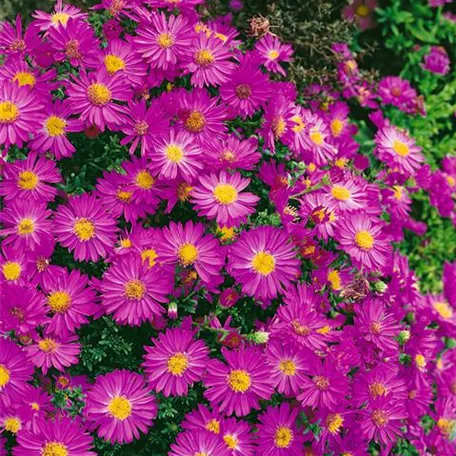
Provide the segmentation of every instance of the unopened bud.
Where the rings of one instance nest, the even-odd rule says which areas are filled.
[[[265,344],[268,342],[269,338],[269,333],[265,331],[257,331],[249,336],[248,338],[253,342],[256,344]]]
[[[168,317],[172,320],[173,320],[177,319],[178,315],[178,307],[176,302],[170,302],[168,306],[168,313],[167,311]]]
[[[410,331],[408,330],[404,330],[400,332],[398,336],[398,341],[400,345],[404,345],[410,338]]]

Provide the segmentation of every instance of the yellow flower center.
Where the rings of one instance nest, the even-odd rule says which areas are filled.
[[[57,291],[50,294],[47,298],[47,303],[54,313],[63,313],[70,307],[71,303],[71,296],[67,292],[63,291]]]
[[[175,376],[182,376],[187,369],[189,364],[187,356],[183,353],[179,352],[169,358],[167,362],[167,368],[168,372]]]
[[[185,243],[179,248],[178,253],[179,258],[181,263],[185,266],[186,266],[190,265],[194,263],[198,257],[198,250],[194,245],[189,243]]]
[[[109,54],[105,56],[104,61],[106,69],[110,75],[113,75],[120,70],[124,70],[126,66],[125,61],[121,58],[117,56],[112,54]]]
[[[123,421],[131,415],[132,411],[132,406],[130,401],[126,398],[122,396],[114,396],[109,402],[107,406],[108,411],[112,416],[118,420]]]
[[[5,366],[0,364],[0,387],[3,387],[9,382],[10,378],[10,372]]]
[[[373,247],[374,243],[374,237],[367,231],[361,231],[356,233],[355,238],[355,242],[359,248],[366,250],[370,250]]]
[[[41,451],[41,456],[68,456],[69,452],[68,454],[67,448],[64,444],[56,442],[50,442],[45,444],[45,445]]]
[[[453,316],[453,311],[451,307],[445,302],[436,302],[432,303],[433,307],[442,318],[447,319],[451,319]]]
[[[382,396],[386,394],[387,390],[383,384],[379,382],[373,382],[369,387],[370,394],[371,394],[373,398],[375,398],[379,396]]]
[[[340,158],[336,160],[335,163],[336,166],[342,169],[345,167],[348,162],[349,161],[345,158]]]
[[[46,121],[45,127],[47,131],[49,136],[53,137],[60,136],[64,134],[65,134],[66,122],[65,120],[59,117],[55,116],[50,116]]]
[[[30,171],[24,171],[19,174],[18,179],[18,183],[19,187],[25,190],[31,190],[35,189],[39,182],[39,180],[38,176],[34,173]]]
[[[9,262],[9,261],[3,264],[2,271],[4,276],[6,280],[11,281],[17,280],[20,276],[21,272],[21,267],[19,263],[13,262]]]
[[[373,411],[371,416],[372,420],[377,427],[383,427],[389,422],[388,417],[384,411],[379,409],[377,409]]]
[[[291,360],[284,360],[279,363],[279,368],[283,373],[283,374],[287,376],[291,376],[295,375],[296,371],[296,364]]]
[[[136,179],[136,184],[141,188],[147,190],[151,189],[155,183],[155,180],[149,172],[145,170],[142,170],[137,174]]]
[[[133,194],[132,192],[122,191],[124,190],[118,190],[116,193],[117,198],[121,201],[125,203],[129,203]]]
[[[209,65],[213,63],[215,59],[213,54],[210,50],[206,49],[202,49],[195,52],[194,56],[195,62],[199,65],[204,67]]]
[[[126,238],[120,240],[120,246],[123,248],[130,248],[132,245],[132,243],[130,239]]]
[[[245,393],[249,389],[251,385],[251,378],[248,372],[244,370],[233,370],[228,376],[227,380],[229,387],[235,392]]]
[[[394,194],[394,198],[398,200],[402,200],[401,199],[403,195],[403,187],[401,186],[393,186]]]
[[[31,409],[37,411],[41,410],[40,409],[40,407],[38,403],[36,402],[32,402],[30,405]]]
[[[58,12],[60,13],[55,13],[51,15],[51,20],[54,25],[56,25],[59,23],[63,25],[66,25],[70,17],[71,16],[67,14],[62,12]]]
[[[153,249],[146,249],[141,252],[141,257],[143,262],[149,261],[148,262],[148,266],[150,267],[155,266],[156,262],[155,260],[158,256],[157,252]]]
[[[277,448],[288,448],[290,445],[293,439],[293,433],[291,429],[287,427],[283,426],[279,426],[276,431],[274,437],[274,443]]]
[[[273,49],[268,52],[268,56],[270,60],[274,60],[278,58],[279,56],[279,52],[277,50]]]
[[[9,101],[0,102],[0,124],[11,124],[19,117],[20,113],[19,107],[15,104]]]
[[[127,298],[134,300],[138,300],[142,299],[146,291],[146,289],[142,281],[135,279],[133,279],[126,282],[124,289],[124,293]]]
[[[313,379],[314,384],[316,385],[318,389],[322,391],[326,391],[328,389],[330,384],[329,379],[323,376],[315,376]]]
[[[178,185],[177,189],[177,193],[178,199],[182,202],[183,202],[187,201],[190,193],[193,188],[192,186],[185,182],[183,182]]]
[[[342,285],[341,283],[341,279],[339,274],[337,270],[333,270],[328,273],[327,278],[327,279],[330,283],[333,290],[340,290]]]
[[[355,14],[359,17],[363,18],[367,17],[370,13],[370,9],[365,5],[364,4],[360,4],[356,9],[356,13]]]
[[[141,136],[146,135],[149,129],[149,125],[146,121],[142,120],[135,123],[134,129],[135,133],[136,133]]]
[[[161,48],[165,48],[166,49],[172,47],[174,43],[174,40],[172,36],[168,33],[162,33],[158,35],[157,39],[157,43]]]
[[[310,134],[310,138],[313,143],[318,146],[319,146],[324,142],[324,138],[321,132],[319,131],[312,131]]]
[[[403,142],[399,140],[395,140],[392,147],[393,149],[399,156],[404,157],[408,155],[409,155],[410,151],[408,145]]]
[[[344,127],[344,123],[340,120],[339,119],[335,119],[331,122],[330,126],[332,134],[336,137],[340,135]]]
[[[13,77],[13,82],[17,82],[20,87],[25,86],[29,86],[33,88],[36,82],[36,78],[35,77],[32,73],[26,72],[19,72]]]
[[[342,426],[344,421],[343,417],[339,414],[335,413],[337,414],[329,414],[326,419],[326,426],[330,433],[335,434],[339,431]]]
[[[448,183],[451,186],[449,187],[454,187],[456,184],[456,179],[451,176],[447,176],[446,179]]]
[[[165,154],[168,159],[169,160],[174,163],[178,163],[181,162],[184,156],[184,153],[182,148],[176,144],[169,144],[165,149]]]
[[[270,254],[263,251],[259,251],[261,252],[256,253],[251,262],[252,268],[258,273],[264,276],[267,276],[272,273],[275,269],[275,260],[274,256]]]
[[[49,352],[54,352],[59,346],[59,345],[54,339],[48,338],[46,338],[39,341],[38,345],[40,349],[44,352],[48,353]]]
[[[88,87],[87,91],[88,97],[92,104],[101,107],[106,105],[111,99],[111,92],[107,86],[103,84],[99,83],[93,83]]]
[[[291,119],[296,125],[293,126],[292,129],[295,133],[300,133],[305,127],[305,125],[302,119],[299,115],[295,115],[297,116],[293,116]]]
[[[349,199],[351,196],[351,192],[344,187],[338,185],[334,185],[331,190],[331,195],[336,199],[341,201],[345,201]]]
[[[21,423],[19,419],[12,417],[8,417],[4,422],[4,429],[14,434],[15,434],[22,428]]]
[[[218,203],[224,205],[228,205],[234,203],[237,199],[238,194],[236,189],[233,185],[227,184],[218,184],[215,188],[213,192],[214,197]]]
[[[207,430],[216,434],[219,434],[220,430],[220,423],[219,421],[215,419],[211,419],[206,425],[205,427]]]
[[[418,368],[423,369],[424,369],[427,363],[426,362],[425,357],[421,354],[417,354],[415,357],[415,362]]]
[[[278,139],[283,135],[286,129],[286,124],[283,118],[282,117],[278,117],[273,119],[271,125],[273,133],[275,138]]]
[[[223,436],[223,439],[225,443],[229,449],[233,450],[237,448],[237,439],[233,436],[229,434],[227,434]]]
[[[222,241],[227,241],[233,239],[236,233],[234,227],[223,227],[217,226],[216,232],[219,237]]]
[[[204,116],[201,112],[197,111],[192,111],[188,116],[185,121],[185,128],[190,132],[194,133],[198,133],[202,131],[205,127],[206,124],[206,120]]]
[[[199,452],[195,453],[195,456],[211,456],[208,453],[204,452]],[[175,0],[165,0],[168,1],[170,3],[179,3]]]
[[[22,236],[30,234],[34,232],[35,228],[35,226],[33,220],[26,218],[20,221],[18,225],[18,234]]]
[[[87,241],[95,237],[95,226],[93,222],[86,218],[81,218],[75,222],[73,227],[73,231],[81,242]]]

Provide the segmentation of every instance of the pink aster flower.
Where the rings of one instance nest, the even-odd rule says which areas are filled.
[[[81,346],[77,341],[78,337],[74,336],[63,338],[51,336],[46,332],[42,338],[36,336],[35,343],[24,348],[28,358],[36,367],[40,368],[45,376],[49,369],[53,367],[58,370],[63,372],[72,365],[78,364],[78,357],[81,350]]]
[[[181,176],[184,180],[191,181],[196,178],[200,170],[204,167],[200,162],[202,152],[190,134],[184,130],[177,132],[172,128],[168,135],[162,135],[154,141],[153,148],[153,153],[151,150],[148,155],[150,159],[150,168],[154,173],[159,174],[164,178],[169,179],[174,179]]]
[[[0,184],[0,195],[4,196],[5,201],[16,199],[26,199],[30,198],[38,203],[47,203],[54,199],[57,189],[49,184],[58,183],[61,179],[58,171],[54,162],[43,157],[39,157],[36,153],[30,153],[25,160],[18,160],[12,163],[7,164],[4,171],[4,179]]]
[[[19,199],[9,203],[7,207],[1,212],[2,216],[2,223],[4,227],[0,232],[1,236],[8,236],[4,241],[4,245],[12,244],[14,249],[22,249],[35,250],[40,244],[52,237],[51,233],[51,222],[48,218],[51,214],[51,210],[46,210],[44,204],[38,204],[32,200]]]
[[[110,129],[114,129],[119,125],[123,123],[123,115],[125,112],[125,107],[114,102],[116,101],[127,101],[130,97],[130,89],[125,86],[125,80],[123,75],[119,72],[111,77],[103,68],[97,72],[88,74],[83,71],[80,72],[79,78],[73,77],[73,82],[69,84],[67,91],[69,98],[70,107],[74,114],[80,114],[80,118],[88,125],[94,125],[102,131],[107,127]]]
[[[336,208],[340,211],[350,211],[361,210],[365,208],[367,204],[366,192],[366,188],[361,185],[361,182],[352,177],[349,179],[335,182],[326,188],[328,201],[332,208]]]
[[[68,61],[73,67],[85,67],[92,61],[96,59],[98,54],[100,53],[98,40],[94,35],[92,27],[84,21],[69,19],[65,25],[59,24],[55,27],[50,28],[48,35],[48,40],[49,44],[55,53],[55,57],[56,61]]]
[[[40,419],[35,429],[24,429],[18,436],[17,441],[18,445],[14,448],[13,452],[14,456],[52,456],[56,455],[63,456],[96,456],[95,452],[91,451],[93,439],[79,420],[75,420],[70,417],[60,417],[54,420]]]
[[[26,252],[15,249],[11,246],[2,245],[2,250],[0,253],[0,284],[6,283],[13,284],[23,284],[29,277],[31,272],[30,257]]]
[[[299,408],[291,409],[288,403],[283,403],[276,407],[268,407],[259,417],[260,424],[258,424],[258,447],[257,452],[266,456],[301,456],[303,443],[305,439],[303,434],[298,429],[296,424]]]
[[[420,147],[416,145],[414,140],[408,136],[406,132],[400,130],[394,126],[385,126],[376,133],[375,140],[377,146],[376,153],[379,159],[388,165],[391,169],[398,169],[399,171],[408,175],[414,175],[418,168],[420,167],[424,160]]]
[[[54,222],[54,231],[57,241],[63,246],[74,252],[75,259],[81,261],[91,260],[96,262],[100,257],[106,257],[109,252],[114,246],[116,234],[116,226],[115,219],[108,214],[97,198],[86,193],[78,196],[71,197],[67,205],[60,205],[55,213]]]
[[[194,37],[194,33],[185,16],[181,15],[170,15],[168,20],[164,12],[151,14],[150,19],[141,23],[137,30],[137,35],[134,39],[135,48],[145,61],[151,64],[151,67],[166,70],[179,64],[187,53]]]
[[[32,24],[26,28],[24,34],[21,17],[18,13],[14,24],[7,21],[0,21],[0,51],[7,56],[24,56],[24,54],[31,54],[39,45],[41,40],[38,34],[38,30],[36,26]]]
[[[197,408],[186,414],[181,424],[183,429],[196,431],[201,430],[206,430],[215,434],[220,434],[221,427],[225,424],[225,419],[223,419],[223,414],[216,408],[211,410],[203,404],[199,403]]]
[[[374,10],[377,6],[378,0],[355,0],[344,8],[343,13],[344,18],[351,22],[356,22],[359,27],[362,31],[375,27],[376,23],[373,18]]]
[[[230,250],[228,270],[235,279],[241,283],[243,292],[261,299],[273,298],[284,291],[299,274],[299,262],[287,235],[282,230],[268,226],[262,226],[243,233]]]
[[[212,404],[216,404],[228,415],[245,416],[253,409],[259,409],[259,399],[268,400],[273,392],[273,388],[269,375],[269,368],[265,361],[263,356],[257,348],[249,348],[231,352],[223,347],[221,350],[227,364],[215,359],[208,362],[208,371],[203,382],[206,388],[204,395]]]
[[[73,333],[83,325],[89,322],[87,317],[93,315],[98,311],[98,307],[95,303],[96,296],[94,291],[88,287],[88,278],[75,269],[68,273],[66,270],[64,273],[45,277],[43,281],[43,290],[46,295],[47,310],[52,313],[52,317],[46,329],[48,333],[56,335],[60,337],[67,337]]]
[[[222,84],[219,89],[222,100],[238,115],[244,118],[248,116],[252,116],[255,112],[265,105],[271,95],[271,89],[268,75],[260,72],[256,59],[250,59],[244,58],[241,63],[231,75],[228,81]]]
[[[441,75],[446,75],[450,70],[450,60],[446,51],[444,47],[436,46],[431,46],[431,49],[429,53],[425,55],[424,59],[424,63],[422,64],[422,68],[433,73]]]
[[[190,221],[183,225],[180,223],[170,223],[169,227],[163,229],[163,261],[172,264],[178,264],[184,268],[194,268],[201,279],[205,282],[218,282],[220,275],[220,271],[224,264],[225,257],[223,252],[221,252],[217,239],[212,236],[204,234],[205,228],[203,224],[194,224]]]
[[[32,380],[34,370],[32,362],[29,362],[23,350],[11,340],[4,337],[0,337],[0,393],[7,406],[11,401],[18,400],[24,394],[29,386],[28,381]]]
[[[121,144],[125,145],[131,142],[129,150],[130,154],[133,154],[140,143],[141,156],[148,154],[153,148],[153,143],[157,136],[165,134],[169,129],[169,122],[159,103],[154,100],[147,106],[145,100],[141,100],[138,102],[129,101],[124,118],[124,122],[120,129],[127,136],[121,140]]]
[[[296,398],[302,402],[303,406],[308,406],[313,408],[322,407],[330,408],[345,403],[345,398],[348,394],[348,381],[345,375],[338,371],[336,367],[328,361],[323,362],[316,356],[308,366],[308,373],[312,376],[309,378],[307,377],[300,385],[301,392]]]
[[[375,400],[365,409],[360,410],[360,417],[359,424],[363,436],[369,440],[373,440],[379,443],[387,445],[396,441],[398,437],[402,435],[401,427],[403,426],[401,421],[407,417],[404,409],[403,403],[382,397]]]
[[[231,456],[232,454],[231,450],[227,448],[223,440],[217,435],[203,430],[201,431],[186,431],[182,432],[177,436],[176,443],[171,444],[171,450],[168,454],[172,456],[205,455],[206,456]]]
[[[106,272],[100,285],[100,289],[102,297],[102,303],[108,314],[112,314],[117,324],[137,326],[146,321],[151,321],[162,314],[164,310],[161,304],[169,301],[167,296],[172,290],[170,280],[166,275],[162,274],[159,268],[155,267],[150,268],[148,264],[142,262],[141,257],[127,255],[119,258]]]
[[[87,419],[93,422],[93,427],[98,429],[97,432],[100,437],[113,444],[117,442],[121,444],[130,442],[140,438],[140,431],[144,433],[153,425],[152,420],[157,416],[157,406],[149,388],[145,385],[144,378],[139,374],[125,370],[116,370],[105,375],[99,375],[92,388],[87,394],[84,412]]]
[[[46,102],[44,108],[45,114],[40,123],[40,126],[35,133],[34,137],[29,144],[30,148],[40,153],[51,152],[59,160],[65,157],[69,157],[76,151],[75,147],[71,144],[67,137],[67,133],[80,132],[83,128],[83,124],[80,120],[71,118],[72,110],[67,99],[63,101],[56,99],[54,103]]]
[[[32,15],[35,19],[33,23],[39,26],[41,31],[46,31],[53,27],[53,28],[58,27],[59,24],[66,26],[70,18],[76,21],[82,21],[87,19],[88,15],[73,5],[63,4],[63,0],[57,0],[53,12],[49,13],[39,10],[35,11]]]
[[[229,174],[224,171],[220,171],[219,175],[213,174],[199,176],[199,185],[195,186],[192,192],[192,199],[199,216],[205,216],[209,219],[216,219],[217,223],[223,226],[237,226],[242,222],[246,222],[247,216],[255,212],[255,205],[259,201],[259,197],[249,192],[241,192],[250,184],[250,179],[244,179],[239,172],[233,174]]]
[[[249,423],[243,421],[239,421],[234,418],[228,418],[224,420],[221,435],[226,446],[231,452],[231,456],[255,456],[256,445],[254,443],[254,438],[251,433],[251,427]]]
[[[209,351],[202,340],[194,340],[195,331],[178,328],[167,329],[165,333],[160,333],[158,339],[152,339],[153,347],[145,347],[147,353],[144,357],[145,361],[143,364],[149,384],[156,392],[163,392],[164,396],[186,396],[188,393],[188,388],[192,386],[194,382],[201,381],[202,377],[206,370]]]
[[[24,142],[28,142],[31,137],[39,127],[41,115],[39,113],[42,108],[41,102],[25,87],[20,87],[18,84],[4,83],[0,85],[0,145],[2,145],[7,149],[12,145],[16,145],[21,148]]]
[[[304,131],[303,138],[304,145],[303,156],[318,166],[324,166],[330,161],[336,158],[337,152],[337,148],[330,143],[330,131],[325,121],[320,117],[311,114],[305,117],[304,121],[307,126]]]
[[[411,86],[409,81],[396,76],[389,76],[382,79],[379,84],[377,94],[380,98],[383,104],[390,104],[408,112],[412,109],[414,103],[417,97],[417,92]]]
[[[354,264],[359,268],[364,268],[368,270],[379,270],[386,266],[391,254],[391,247],[389,241],[382,232],[382,223],[380,220],[371,218],[361,213],[356,213],[354,216],[345,218],[338,223],[338,227],[337,238],[342,249],[346,251],[351,257]]]
[[[279,73],[286,77],[286,72],[279,63],[282,62],[291,62],[293,50],[291,44],[283,44],[278,37],[267,34],[256,43],[255,48],[261,57],[263,64],[267,70],[273,73]]]

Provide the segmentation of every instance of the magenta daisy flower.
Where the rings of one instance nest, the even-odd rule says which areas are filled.
[[[25,353],[29,359],[37,367],[41,368],[44,375],[53,367],[62,372],[72,365],[78,364],[78,357],[81,350],[81,346],[77,341],[78,337],[74,336],[63,338],[52,336],[47,333],[41,338],[37,337],[35,343],[24,348]]]
[[[24,142],[28,142],[31,136],[39,127],[40,121],[40,117],[39,113],[42,107],[41,102],[25,87],[21,87],[17,84],[3,83],[0,88],[0,143],[7,148],[12,145],[17,145],[20,149]]]
[[[140,432],[146,433],[157,413],[157,408],[154,397],[150,393],[149,388],[145,386],[144,378],[139,374],[125,370],[116,370],[105,375],[99,375],[92,388],[87,394],[84,412],[87,419],[93,422],[93,427],[98,429],[97,432],[100,437],[112,443],[128,443],[140,437]]]
[[[330,140],[330,132],[327,125],[322,118],[314,115],[309,115],[305,122],[309,126],[304,130],[303,141],[305,145],[304,150],[305,154],[310,154],[308,156],[309,160],[319,166],[325,166],[330,160],[334,159],[337,153],[337,149],[327,141]]]
[[[387,445],[396,441],[398,437],[402,435],[401,429],[402,425],[401,421],[406,418],[405,408],[402,402],[394,401],[389,398],[379,398],[374,401],[365,409],[360,410],[360,416],[359,425],[363,436],[369,440],[373,440],[379,443]]]
[[[0,393],[2,393],[2,398],[7,405],[11,400],[18,399],[24,394],[29,386],[28,381],[32,379],[34,370],[33,365],[27,358],[21,347],[8,338],[0,337]]]
[[[400,130],[394,126],[386,126],[378,131],[375,137],[375,141],[377,146],[376,152],[379,159],[393,169],[398,169],[399,171],[409,175],[414,175],[418,168],[420,167],[424,160],[420,147],[416,145],[414,140],[408,136],[406,132]]]
[[[22,20],[20,14],[18,14],[14,23],[11,23],[7,21],[0,21],[0,51],[7,56],[19,56],[23,57],[25,53],[30,54],[40,45],[41,39],[38,34],[38,30],[36,26],[32,24],[25,29],[25,34],[23,31]]]
[[[69,417],[60,417],[54,421],[50,420],[40,419],[35,429],[25,429],[18,434],[17,441],[18,445],[13,450],[14,456],[96,456],[95,452],[91,451],[93,439],[89,433],[85,432],[85,428],[79,421]]]
[[[169,179],[174,179],[181,176],[184,180],[191,181],[196,178],[203,165],[199,162],[202,152],[190,134],[184,130],[177,132],[172,128],[168,135],[162,135],[154,141],[153,148],[154,152],[149,152],[150,164],[150,168],[154,173],[158,173],[163,177]]]
[[[215,434],[220,434],[221,426],[225,425],[225,421],[222,417],[222,413],[216,407],[212,411],[207,407],[199,402],[197,409],[195,409],[191,412],[186,414],[181,424],[183,429],[192,430],[206,430]]]
[[[348,211],[361,210],[365,208],[367,203],[366,193],[366,189],[361,186],[355,179],[352,178],[336,182],[324,189],[332,209],[336,208],[341,211]]]
[[[299,262],[287,235],[282,230],[268,226],[262,226],[243,233],[229,251],[229,261],[228,270],[233,277],[242,284],[243,293],[262,299],[275,298],[278,293],[282,293],[299,275]]]
[[[267,70],[273,73],[279,73],[286,77],[286,71],[281,67],[280,62],[291,62],[293,50],[291,45],[281,43],[278,37],[267,34],[257,42],[255,47],[261,57],[264,65]]]
[[[338,223],[339,230],[336,233],[340,246],[350,255],[355,266],[369,270],[377,270],[386,266],[389,258],[391,249],[390,244],[386,237],[382,232],[382,223],[379,219],[374,219],[362,213],[357,213],[349,218],[345,218]]]
[[[148,107],[145,100],[140,100],[138,103],[129,100],[121,131],[127,136],[121,140],[121,145],[125,145],[131,143],[129,150],[130,154],[133,155],[139,144],[142,156],[144,156],[153,149],[153,143],[158,135],[164,135],[169,129],[169,122],[159,103],[154,99]]]
[[[191,45],[194,35],[186,17],[182,15],[170,15],[168,20],[164,13],[153,12],[150,16],[150,20],[142,22],[137,30],[137,35],[134,39],[135,49],[152,68],[158,68],[164,70],[177,65],[188,52],[188,50]]]
[[[112,314],[118,324],[137,326],[146,321],[152,321],[154,317],[159,317],[164,311],[162,303],[168,302],[167,296],[172,290],[172,285],[168,277],[162,273],[160,269],[156,267],[150,268],[147,263],[143,263],[140,256],[125,255],[119,258],[106,272],[100,285],[100,289],[102,297],[102,303],[108,314]]]
[[[79,21],[87,20],[88,15],[73,5],[63,4],[63,0],[57,0],[53,11],[49,13],[39,10],[36,11],[31,15],[35,18],[34,23],[39,27],[41,31],[46,31],[52,27],[56,28],[59,24],[66,26],[70,18]]]
[[[248,60],[246,56],[241,63],[231,75],[228,81],[222,84],[219,89],[221,98],[236,114],[244,118],[248,116],[252,116],[256,111],[265,105],[271,95],[271,89],[268,75],[261,72],[258,67],[256,60],[252,59]]]
[[[250,184],[250,179],[244,179],[239,172],[233,174],[229,174],[224,170],[217,174],[203,175],[199,177],[199,185],[195,186],[192,192],[192,199],[199,216],[205,216],[209,219],[216,219],[217,223],[223,226],[237,226],[241,223],[246,221],[247,217],[255,212],[255,205],[259,201],[259,197],[249,192],[241,192]]]
[[[101,257],[106,257],[109,252],[113,247],[116,239],[116,223],[114,218],[107,213],[97,198],[88,194],[82,194],[82,195],[71,197],[67,205],[60,205],[55,213],[53,229],[57,240],[63,246],[74,252],[75,259],[81,261],[86,261],[90,260],[95,262]]]
[[[30,258],[24,251],[19,251],[10,246],[2,245],[2,252],[0,252],[0,283],[21,284],[28,278],[31,271]]]
[[[299,412],[299,408],[291,409],[288,403],[283,403],[276,407],[268,407],[259,417],[260,424],[258,424],[258,453],[267,456],[301,456],[303,443],[305,439],[303,434],[298,429],[296,423],[297,416]]]
[[[189,54],[184,55],[183,60],[183,66],[192,74],[191,79],[191,85],[198,87],[217,85],[227,82],[236,67],[234,63],[229,60],[232,56],[229,48],[224,42],[201,32],[196,38],[189,49]]]
[[[411,86],[409,81],[396,76],[390,76],[382,79],[378,86],[377,95],[380,97],[383,104],[390,104],[399,108],[402,109],[407,106],[411,106],[417,98],[417,93]]]
[[[300,385],[301,392],[296,398],[302,402],[303,406],[308,406],[313,408],[322,407],[330,408],[345,402],[345,398],[348,394],[348,382],[346,376],[338,371],[334,365],[329,362],[323,362],[317,357],[311,358],[311,362],[307,367],[308,373],[312,374],[310,378],[307,377]]]
[[[51,222],[48,218],[51,214],[51,210],[46,210],[44,204],[38,204],[32,200],[19,199],[12,202],[1,212],[2,216],[2,223],[4,227],[0,232],[2,236],[6,235],[7,237],[4,241],[5,246],[11,244],[14,249],[21,249],[34,250],[42,243],[51,237]]]
[[[202,340],[194,340],[195,331],[191,331],[174,327],[173,329],[167,329],[165,333],[160,333],[158,339],[152,339],[153,347],[144,347],[147,353],[144,357],[145,361],[143,364],[150,386],[157,392],[162,392],[166,397],[170,396],[186,396],[188,393],[188,388],[192,386],[194,382],[201,381],[202,377],[206,370],[209,351]]]
[[[45,103],[44,110],[45,114],[40,123],[40,126],[35,133],[34,138],[30,141],[29,146],[32,150],[42,153],[49,151],[59,160],[65,157],[69,157],[76,152],[75,148],[70,142],[67,137],[67,133],[80,132],[83,128],[83,122],[79,120],[70,117],[73,112],[67,99],[63,101],[56,99],[54,103],[49,102]]]
[[[234,418],[228,418],[223,421],[223,427],[221,433],[223,440],[228,449],[231,450],[231,456],[255,456],[256,445],[254,443],[254,438],[251,433],[251,427],[248,422],[238,421]]]
[[[208,372],[203,380],[206,388],[204,395],[213,405],[217,405],[228,415],[235,413],[238,417],[247,415],[253,409],[259,409],[259,399],[268,400],[273,392],[273,388],[269,374],[269,368],[265,361],[263,356],[257,348],[248,348],[233,352],[223,348],[221,350],[227,364],[215,359],[208,362]]]
[[[163,261],[172,264],[178,264],[182,267],[187,268],[194,268],[201,279],[205,282],[217,281],[220,275],[220,271],[224,264],[224,253],[220,249],[217,239],[209,235],[204,235],[205,228],[203,224],[194,224],[190,221],[183,225],[180,223],[170,223],[169,227],[163,229],[163,236],[164,240],[163,251]]]
[[[167,454],[170,456],[186,456],[190,455],[219,456],[232,456],[231,450],[226,446],[224,442],[219,436],[207,431],[201,430],[203,431],[191,431],[193,432],[186,431],[182,432],[177,436],[176,443],[171,444],[171,451]]]
[[[121,73],[117,73],[112,77],[107,71],[102,68],[96,72],[88,74],[82,70],[79,74],[79,78],[73,77],[73,82],[69,84],[67,91],[69,98],[70,108],[74,114],[80,114],[80,118],[88,125],[94,125],[102,131],[107,127],[112,130],[123,123],[123,114],[125,114],[125,107],[114,102],[116,101],[127,101],[130,97],[130,89],[126,87],[124,77]]]
[[[58,183],[61,179],[58,171],[54,162],[38,156],[36,153],[30,153],[25,160],[18,160],[13,163],[6,165],[4,172],[4,179],[0,184],[0,195],[4,196],[6,201],[14,199],[26,199],[30,198],[38,203],[47,203],[53,200],[57,192],[56,188],[48,184]]]
[[[87,317],[94,315],[98,311],[98,307],[95,303],[96,295],[92,288],[88,288],[88,278],[75,269],[68,273],[66,270],[64,273],[47,276],[43,279],[43,290],[46,295],[46,300],[47,308],[52,314],[49,324],[46,329],[50,334],[54,334],[60,337],[67,337],[73,333],[84,324],[89,322]]]

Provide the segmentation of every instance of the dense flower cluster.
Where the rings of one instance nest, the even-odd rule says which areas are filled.
[[[105,0],[94,8],[106,19],[98,29],[81,10],[58,0],[52,13],[37,11],[25,31],[20,20],[0,25],[0,50],[7,57],[0,69],[0,143],[3,149],[0,278],[0,426],[15,456],[92,456],[94,436],[112,444],[129,444],[152,430],[165,400],[201,393],[198,404],[185,415],[175,442],[168,442],[170,456],[337,455],[362,456],[374,448],[386,456],[404,438],[423,454],[453,456],[456,450],[456,352],[448,342],[456,332],[456,263],[445,264],[442,294],[420,294],[417,277],[396,245],[408,230],[422,236],[427,225],[412,218],[412,198],[423,191],[441,215],[455,222],[456,157],[445,157],[440,169],[431,169],[414,137],[385,116],[381,108],[391,104],[408,115],[426,115],[423,100],[409,82],[396,76],[383,78],[377,86],[365,81],[347,44],[334,43],[340,89],[314,84],[301,93],[286,79],[288,62],[292,61],[293,48],[269,33],[249,45],[225,16],[203,21],[197,10],[202,0],[176,1],[157,0],[124,2]],[[148,329],[148,342],[136,348],[143,360],[138,368],[86,373],[79,364],[85,349],[79,332],[103,317],[115,322],[115,328]],[[93,137],[116,137],[127,157],[103,170],[87,192],[68,193],[62,173],[77,157],[83,135],[88,148]],[[369,146],[361,149],[349,111],[355,103],[366,109],[376,133]],[[448,54],[436,46],[424,58],[423,69],[442,75],[449,71]],[[344,14],[358,17],[362,28],[371,27],[374,2],[354,1]],[[58,390],[80,392],[80,409],[55,405]],[[6,454],[4,437],[0,437],[0,454]]]

